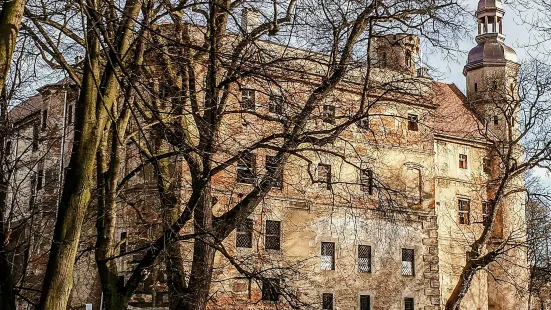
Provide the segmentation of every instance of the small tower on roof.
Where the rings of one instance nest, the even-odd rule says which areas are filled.
[[[467,87],[467,96],[469,103],[481,119],[486,121],[494,132],[499,132],[501,116],[494,113],[495,107],[490,102],[495,103],[497,94],[505,98],[507,94],[511,95],[516,93],[519,64],[516,52],[505,44],[504,26],[503,19],[505,12],[503,2],[499,0],[480,0],[477,7],[476,16],[478,23],[478,34],[476,38],[477,45],[468,53],[468,59],[463,72],[466,77]]]

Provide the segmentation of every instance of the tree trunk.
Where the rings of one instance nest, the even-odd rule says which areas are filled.
[[[0,94],[3,93],[6,84],[6,80],[10,67],[18,33],[20,28],[26,0],[13,0],[11,1],[4,1],[0,13]]]

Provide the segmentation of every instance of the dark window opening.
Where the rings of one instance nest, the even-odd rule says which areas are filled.
[[[68,124],[73,124],[74,120],[74,113],[73,109],[74,107],[71,103],[69,106],[68,104],[67,116],[67,120]]]
[[[33,173],[30,180],[30,192],[29,207],[31,210],[34,206],[34,205],[36,198],[36,189],[37,177],[36,173]]]
[[[9,141],[6,142],[5,153],[6,155],[5,156],[7,157],[11,155],[12,147],[12,141],[7,140]]]
[[[402,275],[407,276],[413,276],[415,275],[415,271],[414,260],[415,253],[413,249],[402,249]]]
[[[279,188],[279,189],[283,188],[283,171],[281,171],[277,172],[277,166],[276,157],[274,156],[266,156],[265,168],[266,168],[267,173],[273,177],[273,184],[272,184],[274,188]]]
[[[369,119],[367,118],[361,118],[357,123],[358,128],[365,130],[368,130],[369,128]]]
[[[318,166],[318,170],[317,173],[318,179],[317,181],[323,184],[328,188],[326,189],[331,189],[332,176],[331,173],[331,165],[325,164],[321,164],[321,162]]]
[[[242,153],[237,166],[237,182],[245,184],[255,184],[256,178],[256,155],[249,152]]]
[[[39,146],[39,124],[36,122],[33,123],[32,142],[32,151],[34,152],[38,150]]]
[[[269,112],[274,113],[278,115],[283,115],[284,113],[284,97],[280,95],[272,95],[270,96],[269,107]]]
[[[486,226],[490,224],[491,215],[492,211],[492,206],[491,202],[483,202],[482,205],[482,209],[483,225]]]
[[[119,254],[121,255],[126,253],[127,251],[127,243],[128,245],[127,237],[127,233],[126,231],[122,231],[120,235],[120,239]]]
[[[459,168],[462,169],[467,169],[468,167],[468,159],[467,155],[463,154],[460,154],[459,157]]]
[[[322,310],[333,310],[333,302],[334,304],[333,298],[333,294],[331,293],[323,293],[322,296]]]
[[[387,66],[387,54],[386,52],[382,52],[381,54],[380,67],[381,68],[386,68]]]
[[[474,83],[474,91],[477,92],[478,92],[478,84],[476,83]]]
[[[406,50],[405,53],[405,63],[408,70],[412,65],[412,55],[410,51],[408,50]]]
[[[48,110],[46,109],[45,109],[41,111],[43,112],[42,113],[41,130],[44,131],[47,129]]]
[[[336,110],[335,106],[331,105],[324,105],[323,107],[323,111],[322,118],[325,123],[334,124],[335,124],[335,120]]]
[[[489,174],[491,174],[491,159],[489,158],[484,158],[483,161],[483,169],[484,173]]]
[[[256,101],[255,90],[249,89],[243,89],[241,92],[242,97],[241,104],[241,109],[250,111],[254,111],[255,109]]]
[[[359,245],[358,248],[358,264],[359,272],[371,273],[371,246],[363,245]]]
[[[262,300],[267,301],[277,302],[279,300],[280,290],[280,283],[279,279],[263,279],[262,282]]]
[[[321,270],[335,270],[335,243],[331,242],[322,242],[321,245]]]
[[[469,225],[470,223],[470,200],[466,199],[458,199],[458,220],[459,224]]]
[[[413,114],[409,114],[408,117],[408,130],[411,131],[418,131],[418,124],[419,122],[418,115]]]
[[[276,250],[280,250],[281,246],[281,222],[279,221],[274,221],[268,220],[266,221],[265,232],[265,248],[267,249]]]
[[[493,121],[494,125],[499,125],[499,117],[500,116],[496,115],[493,117]]]
[[[38,191],[39,190],[43,188],[44,182],[43,184],[44,176],[44,162],[42,161],[38,163],[37,181],[36,187]]]
[[[412,298],[405,298],[404,301],[404,310],[414,310],[414,299]]]
[[[360,295],[360,310],[371,310],[370,296],[368,295]]]
[[[368,168],[364,169],[361,169],[360,180],[361,186],[361,190],[371,195],[373,194],[373,186],[374,188],[373,179],[373,173],[372,169],[366,169]]]
[[[238,225],[236,229],[237,233],[236,238],[236,247],[245,248],[252,248],[252,242],[253,224],[253,220],[251,219],[247,219],[240,225]]]
[[[123,288],[125,284],[125,279],[124,275],[120,276],[118,278],[118,283],[119,287]]]

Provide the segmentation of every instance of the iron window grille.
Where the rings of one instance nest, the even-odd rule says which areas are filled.
[[[281,222],[279,221],[274,221],[268,220],[266,221],[265,232],[265,247],[266,249],[275,250],[280,250],[281,244],[280,246],[281,234]]]
[[[331,189],[331,183],[332,179],[331,170],[331,165],[325,164],[321,164],[321,162],[318,166],[318,172],[317,170],[318,178],[318,182],[324,184],[326,184],[325,185],[327,189]]]
[[[373,180],[373,170],[371,169],[361,169],[360,178],[361,186],[361,190],[364,192],[368,193],[369,195],[373,195],[373,189],[374,185]]]
[[[245,219],[245,220],[242,224],[237,226],[236,231],[236,247],[245,248],[252,248],[252,239],[253,227],[253,223],[252,219]]]
[[[243,89],[241,92],[242,99],[241,102],[241,108],[242,110],[253,111],[255,110],[256,100],[256,94],[255,90],[251,89]]]
[[[468,159],[467,155],[463,154],[460,154],[459,157],[459,168],[463,169],[467,169],[468,167]]]
[[[283,96],[279,95],[272,95],[271,94],[268,109],[269,107],[269,112],[279,115],[283,115],[284,113],[285,105],[285,101]]]
[[[335,243],[331,242],[322,242],[321,245],[321,270],[335,270]]]
[[[404,310],[414,310],[414,299],[412,298],[405,298],[404,301]]]
[[[408,114],[408,130],[411,131],[418,131],[418,124],[419,122],[418,115],[412,114]]]
[[[368,295],[360,295],[360,310],[369,310],[371,309],[370,296]]]
[[[322,296],[322,310],[333,310],[334,298],[333,294],[331,293],[323,293]]]
[[[358,266],[359,272],[370,273],[371,271],[371,246],[363,245],[359,245],[358,248]]]
[[[266,156],[265,168],[266,168],[267,173],[273,176],[273,187],[276,188],[282,189],[283,187],[283,172],[281,171],[278,173],[276,172],[277,168],[276,156]]]
[[[262,282],[262,300],[265,301],[278,302],[280,293],[280,281],[279,279],[275,279],[271,278],[273,279],[263,279]]]
[[[246,152],[242,154],[237,166],[237,182],[245,184],[255,184],[256,180],[256,155],[249,152]]]
[[[334,124],[335,124],[335,120],[336,116],[335,117],[336,111],[336,110],[335,106],[331,105],[324,105],[323,108],[323,120],[325,123]]]
[[[470,223],[470,200],[466,199],[458,199],[458,220],[459,224],[469,225]]]
[[[415,254],[413,249],[402,249],[402,275],[407,276],[414,276],[415,274],[415,260],[414,258]]]

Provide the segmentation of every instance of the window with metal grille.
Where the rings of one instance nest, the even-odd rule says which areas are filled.
[[[322,242],[321,245],[321,270],[335,270],[335,243],[331,242]]]
[[[404,301],[404,310],[415,310],[414,307],[414,299],[412,298],[405,298]]]
[[[323,107],[323,111],[322,118],[325,123],[334,124],[335,124],[335,118],[336,110],[335,106],[331,105],[324,105]]]
[[[270,96],[269,107],[269,112],[279,115],[283,115],[284,113],[284,103],[285,105],[284,97],[280,95],[272,95]]]
[[[468,159],[467,155],[463,154],[460,154],[459,157],[459,168],[463,169],[467,169],[468,167]]]
[[[470,200],[466,199],[458,199],[458,220],[459,224],[469,225],[470,223]]]
[[[329,189],[331,188],[331,183],[332,179],[331,172],[331,165],[325,164],[323,164],[319,163],[317,171],[318,181]]]
[[[255,90],[251,89],[242,89],[241,94],[242,98],[241,103],[241,109],[245,110],[254,111],[256,102],[255,97]]]
[[[371,246],[363,245],[359,245],[358,248],[358,264],[359,272],[371,273]]]
[[[491,173],[491,159],[489,158],[484,158],[483,161],[483,169],[484,173],[489,174]]]
[[[38,150],[39,146],[39,125],[37,121],[36,120],[33,124],[32,141],[32,151],[34,152]]]
[[[281,222],[279,221],[274,221],[268,220],[266,221],[265,232],[265,248],[267,249],[276,250],[280,250],[281,227]]]
[[[275,279],[271,278],[273,279],[263,279],[262,282],[262,300],[267,301],[277,302],[279,300],[280,290],[280,283],[279,279]]]
[[[241,154],[241,157],[238,162],[237,169],[237,182],[245,184],[254,184],[256,180],[256,155],[249,152],[245,152]]]
[[[247,248],[252,248],[252,239],[253,227],[253,223],[252,219],[246,219],[242,224],[237,226],[236,231],[236,247]]]
[[[273,176],[273,187],[275,188],[279,188],[279,189],[283,188],[283,173],[282,171],[278,172],[276,172],[277,168],[276,156],[266,156],[265,166],[267,173]]]
[[[48,110],[47,109],[43,109],[45,110],[42,110],[42,115],[41,130],[44,131],[47,129]]]
[[[373,194],[373,170],[368,168],[364,168],[366,169],[361,169],[360,174],[361,189],[362,191],[371,195]]]
[[[127,243],[128,245],[127,237],[127,233],[128,232],[124,231],[120,233],[120,239],[119,254],[121,255],[126,253],[127,251]]]
[[[418,124],[419,122],[418,115],[414,114],[408,114],[408,130],[411,131],[418,131]]]
[[[402,275],[407,276],[414,276],[415,274],[415,268],[414,264],[415,262],[415,258],[414,260],[415,253],[413,249],[402,249]]]
[[[371,310],[370,296],[368,295],[360,295],[360,310]]]
[[[334,297],[332,293],[323,293],[322,296],[322,310],[333,310]]]

